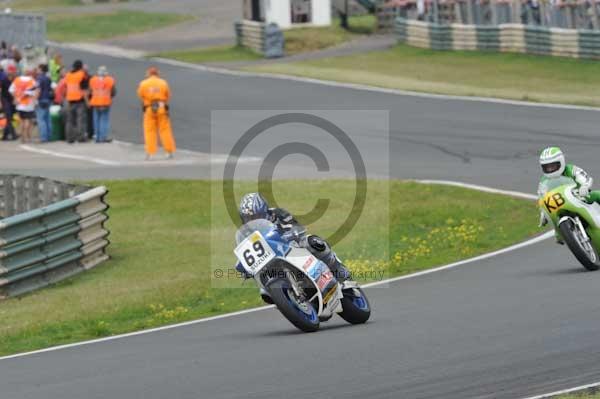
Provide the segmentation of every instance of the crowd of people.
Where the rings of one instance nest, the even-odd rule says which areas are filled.
[[[105,66],[100,66],[94,75],[90,74],[88,66],[77,59],[69,70],[65,67],[60,52],[38,54],[31,46],[26,46],[22,51],[16,46],[9,46],[4,42],[0,42],[0,128],[2,132],[2,140],[15,140],[19,138],[24,143],[33,142],[33,130],[36,125],[40,143],[49,142],[53,136],[53,125],[51,121],[51,109],[59,114],[60,126],[54,126],[55,130],[64,130],[64,138],[68,143],[83,142],[93,139],[98,143],[110,142],[110,111],[113,99],[116,95],[116,82]]]
[[[90,74],[88,66],[80,60],[75,60],[70,69],[66,68],[60,53],[44,51],[38,52],[30,46],[24,47],[23,52],[16,46],[9,46],[1,41],[0,46],[0,130],[3,140],[20,140],[24,143],[34,142],[34,129],[36,125],[40,143],[61,139],[64,130],[64,140],[69,143],[85,142],[93,139],[97,143],[106,143],[111,141],[110,113],[113,100],[117,93],[115,77],[111,76],[106,66],[99,66],[94,75]],[[171,94],[168,83],[161,78],[158,68],[150,67],[146,72],[146,77],[140,83],[137,94],[142,105],[145,148],[147,160],[151,160],[157,152],[159,140],[169,159],[175,154],[176,147],[171,128],[169,104]]]

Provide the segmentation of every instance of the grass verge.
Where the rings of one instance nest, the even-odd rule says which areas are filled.
[[[238,278],[228,288],[215,289],[211,276],[211,258],[230,268],[235,262],[232,252],[235,229],[227,217],[226,211],[211,199],[211,186],[217,194],[222,187],[220,182],[192,181],[141,180],[104,182],[109,188],[111,244],[109,248],[112,260],[84,274],[51,287],[20,298],[0,302],[0,355],[8,354],[137,330],[262,305],[253,283],[242,286]],[[421,270],[501,248],[537,233],[535,203],[528,201],[453,187],[424,185],[406,182],[369,181],[367,205],[355,228],[335,248],[342,259],[357,273],[367,270],[384,270],[387,277]],[[273,184],[277,200],[292,212],[300,214],[311,209],[316,198],[333,198],[329,211],[310,230],[326,236],[339,226],[354,198],[355,183],[348,180],[324,181],[278,181]],[[237,194],[256,189],[251,183],[237,183]],[[208,206],[212,201],[213,215]]]
[[[306,52],[320,50],[326,48],[335,46],[356,38],[362,35],[370,34],[374,32],[376,26],[376,22],[374,16],[370,15],[364,16],[354,16],[349,19],[349,30],[341,28],[338,21],[334,20],[331,26],[314,28],[315,27],[300,28],[296,28],[285,31],[285,55],[291,55]]]
[[[83,6],[91,4],[87,3],[81,0],[12,0],[6,6],[12,8],[16,10],[30,10],[45,11],[52,8],[60,7]],[[142,0],[119,0],[120,3],[134,1],[144,1]]]
[[[268,64],[245,68],[253,71],[285,74],[345,82],[357,83],[388,88],[453,95],[493,97],[519,100],[600,106],[600,78],[597,61],[531,55],[466,51],[438,51],[414,48],[404,45],[399,45],[389,50],[355,55],[291,63]]]
[[[42,10],[53,7],[62,7],[79,6],[84,4],[79,0],[14,0],[8,4],[7,3],[6,7],[10,7],[16,10]]]
[[[69,42],[99,40],[156,29],[188,20],[192,17],[186,15],[163,13],[154,13],[124,10],[102,13],[70,14],[52,14],[48,16],[47,21],[48,36],[50,40]]]
[[[184,50],[163,52],[153,56],[173,59],[185,62],[194,63],[225,62],[246,61],[251,61],[264,58],[261,55],[247,48],[239,46],[218,46],[216,47],[212,47]]]
[[[285,38],[285,54],[289,55],[318,50],[338,45],[362,35],[374,33],[376,21],[372,15],[351,17],[349,30],[342,29],[339,25],[339,21],[335,21],[330,27],[316,28],[312,27],[291,29],[284,32]],[[233,46],[210,47],[177,51],[171,51],[159,53],[153,56],[175,59],[181,61],[193,63],[228,62],[251,61],[264,58],[261,55],[243,47]]]

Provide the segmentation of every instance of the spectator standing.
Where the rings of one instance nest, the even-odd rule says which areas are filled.
[[[60,53],[56,52],[50,59],[48,64],[50,75],[51,81],[54,83],[58,83],[61,77],[61,72],[63,68],[63,64],[62,57]]]
[[[21,64],[20,63],[22,59],[22,55],[17,46],[16,45],[12,45],[9,50],[7,54],[7,58],[12,60],[17,66]]]
[[[5,103],[2,99],[0,102],[0,128],[3,132],[6,127],[7,125],[7,119],[5,111]],[[3,81],[7,78],[5,73],[4,70],[0,69],[0,89],[1,91],[1,86]],[[2,48],[0,44],[0,57],[2,56],[1,53]],[[1,43],[5,46],[4,42]],[[1,96],[0,99],[1,100]]]
[[[66,73],[63,71],[61,71],[60,76],[55,88],[54,89],[54,103],[62,106],[65,100],[66,94]]]
[[[147,154],[146,159],[149,160],[157,153],[157,134],[160,138],[161,144],[167,153],[169,159],[173,157],[176,147],[172,132],[169,113],[170,90],[167,82],[159,77],[159,70],[155,67],[150,67],[147,71],[147,78],[141,82],[138,88],[138,96],[142,102],[144,117],[143,126],[144,124],[145,149]]]
[[[20,132],[21,134],[21,143],[30,142],[32,138],[31,134],[33,126],[33,120],[35,117],[36,99],[38,94],[36,81],[34,78],[35,70],[30,68],[25,71],[25,74],[16,78],[12,83],[9,89],[10,93],[13,95],[17,111],[21,120]]]
[[[89,82],[90,94],[89,104],[93,113],[93,131],[95,132],[96,142],[100,143],[113,141],[108,137],[110,129],[110,109],[112,104],[112,100],[116,94],[115,79],[108,74],[108,69],[104,66],[99,66],[96,76],[92,77]]]
[[[17,68],[17,65],[15,61],[11,58],[7,58],[9,57],[0,59],[0,69],[3,69],[5,72],[8,71],[8,70],[10,66],[14,66],[16,72]]]
[[[93,113],[91,108],[89,105],[89,98],[90,97],[86,96],[86,118],[85,135],[86,139],[93,139],[95,135],[93,117]],[[87,64],[83,64],[83,69],[88,79],[88,85],[90,76],[89,67]],[[89,85],[88,88],[89,90]],[[89,91],[88,94],[89,96]]]
[[[3,129],[3,133],[2,140],[14,140],[17,138],[13,123],[13,116],[15,112],[13,101],[14,101],[13,97],[9,90],[13,80],[15,79],[17,70],[15,65],[9,65],[6,70],[0,70],[0,100],[4,114],[6,118],[6,124]]]
[[[53,98],[51,85],[52,85],[50,78],[48,76],[48,66],[43,64],[38,67],[37,85],[39,94],[37,103],[36,112],[37,121],[40,139],[41,142],[46,142],[50,141],[51,135],[50,107]]]
[[[83,62],[77,59],[73,64],[72,70],[65,75],[66,92],[65,96],[67,101],[66,120],[66,138],[68,143],[74,143],[75,141],[86,142],[87,108],[85,101],[87,95],[88,83],[88,79],[87,75],[83,69]]]
[[[8,58],[8,49],[7,44],[3,39],[0,43],[0,60]]]
[[[0,105],[0,129],[4,130],[7,125],[7,120],[6,115],[3,108],[1,104]]]

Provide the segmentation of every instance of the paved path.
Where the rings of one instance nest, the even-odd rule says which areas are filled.
[[[235,42],[234,22],[240,19],[242,14],[242,0],[147,0],[145,1],[136,1],[87,5],[82,7],[51,8],[52,12],[77,14],[95,12],[108,12],[118,10],[133,10],[160,13],[176,13],[191,16],[194,20],[153,31],[101,41],[100,44],[119,46],[124,48],[153,53],[169,50],[186,48],[201,47],[231,43]]]
[[[126,48],[140,50],[152,53],[160,52],[169,50],[229,44],[235,42],[234,21],[241,19],[242,9],[241,0],[154,0],[146,3],[133,3],[121,6],[130,9],[134,9],[151,12],[174,12],[193,16],[195,20],[149,32],[129,36],[125,38],[120,38],[104,41],[105,44],[116,45]]]

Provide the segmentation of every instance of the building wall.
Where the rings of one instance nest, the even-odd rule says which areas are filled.
[[[327,26],[331,25],[332,19],[332,13],[331,0],[312,0],[312,24],[319,26]]]
[[[292,27],[291,18],[291,4],[290,0],[264,0],[265,23],[276,23],[280,28],[285,29]],[[331,10],[331,0],[312,0],[311,5],[312,3],[312,25],[321,26],[327,26],[331,24],[332,17]]]
[[[264,0],[265,10],[265,15],[266,23],[276,23],[280,28],[285,29],[291,27],[291,15],[290,0]]]

